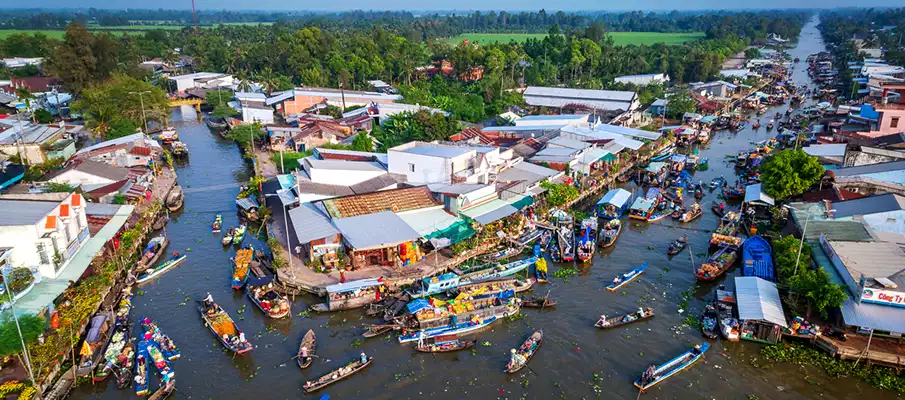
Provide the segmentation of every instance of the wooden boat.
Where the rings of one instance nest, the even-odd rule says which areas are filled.
[[[162,400],[168,398],[175,390],[175,378],[171,378],[167,382],[167,384],[163,385],[148,398],[148,400]]]
[[[607,192],[596,204],[596,213],[598,218],[605,219],[619,219],[628,208],[631,197],[631,193],[623,189],[614,189]]]
[[[127,342],[120,354],[115,365],[113,366],[118,372],[114,374],[116,381],[116,387],[119,389],[124,389],[130,386],[133,382],[135,358],[136,358],[136,352],[135,347],[132,342]]]
[[[558,236],[557,241],[559,245],[560,256],[563,262],[570,262],[574,260],[575,256],[575,239],[573,230],[570,225],[569,227],[561,227],[558,232]]]
[[[462,280],[467,280],[473,283],[508,277],[524,270],[537,262],[538,258],[536,257],[531,257],[526,259],[513,261],[505,264],[498,265],[494,267],[467,274],[461,276]]]
[[[178,134],[176,130],[172,129],[167,129],[169,130],[164,130],[160,131],[157,135],[157,140],[161,141],[162,143],[167,144],[172,143],[178,140]]]
[[[245,224],[241,224],[234,230],[233,235],[233,244],[237,244],[235,245],[241,244],[244,239],[247,230],[247,226]]]
[[[384,325],[374,325],[368,326],[366,330],[362,335],[367,338],[377,337],[401,327],[395,324],[386,324]]]
[[[658,209],[651,213],[647,220],[649,223],[657,222],[666,218],[670,216],[671,215],[671,211],[667,209],[665,210],[660,210]]]
[[[711,190],[715,190],[717,188],[721,187],[725,184],[725,180],[723,177],[719,177],[711,180],[710,184],[710,188]]]
[[[480,330],[485,328],[496,321],[518,313],[520,309],[520,303],[515,299],[510,299],[504,303],[472,312],[467,312],[460,315],[455,322],[448,318],[434,319],[433,322],[443,322],[443,325],[414,331],[404,334],[398,336],[399,343],[405,343],[432,338],[437,336],[454,334],[460,336]],[[473,320],[467,315],[469,314],[477,318]]]
[[[716,309],[712,305],[708,304],[702,313],[700,320],[702,335],[709,339],[717,339],[719,336],[719,325],[718,323],[719,315]]]
[[[510,374],[515,373],[524,368],[537,352],[543,341],[543,332],[539,330],[534,332],[520,347],[519,349],[513,351],[513,357],[517,354],[524,359],[522,362],[518,362],[514,359],[509,360],[504,370]]]
[[[541,308],[556,307],[557,301],[553,299],[549,299],[542,297],[531,297],[533,298],[521,299],[521,307],[534,308]]]
[[[702,208],[696,202],[691,208],[691,209],[685,212],[680,214],[678,220],[683,223],[687,223],[692,221],[702,216],[703,212]]]
[[[235,228],[231,227],[232,228],[228,229],[226,233],[221,240],[222,245],[227,246],[231,244],[233,240]]]
[[[612,219],[605,224],[601,230],[599,236],[601,241],[600,248],[607,248],[615,244],[616,241],[621,233],[622,229],[622,225],[620,220],[616,219]]]
[[[617,276],[610,285],[607,286],[607,290],[611,291],[615,291],[625,285],[641,276],[644,272],[648,265],[648,262],[644,262],[643,264],[627,272]]]
[[[306,393],[312,393],[323,388],[346,378],[359,372],[371,364],[373,357],[367,357],[367,361],[363,363],[361,360],[355,360],[338,369],[328,373],[313,381],[306,381],[303,388]]]
[[[242,354],[251,351],[254,347],[247,340],[240,343],[237,339],[239,331],[236,325],[230,316],[220,307],[215,304],[209,307],[202,306],[198,307],[205,324],[221,343],[226,348],[236,354]]]
[[[155,267],[146,269],[137,277],[136,284],[140,285],[160,276],[178,265],[186,259],[188,255],[183,255],[176,253],[172,257]]]
[[[244,286],[248,280],[250,273],[250,269],[249,265],[251,261],[253,250],[249,249],[239,249],[236,256],[233,260],[234,268],[232,277],[231,286],[234,290],[238,290]]]
[[[142,257],[138,264],[138,270],[142,270],[155,264],[163,253],[163,250],[168,246],[168,238],[162,235],[151,238],[142,253]]]
[[[548,269],[546,259],[540,257],[535,264],[535,276],[537,282],[544,283],[548,282]]]
[[[115,317],[115,325],[113,329],[113,334],[101,361],[98,365],[92,378],[92,382],[102,382],[111,373],[116,374],[120,373],[121,361],[124,365],[127,360],[131,359],[132,346],[129,347],[132,325],[129,319],[129,314],[131,310],[131,295],[127,293],[125,297],[121,300],[117,309]]]
[[[684,250],[687,245],[687,237],[683,235],[682,237],[678,239],[669,246],[667,253],[669,255],[675,255],[679,253]]]
[[[184,202],[184,195],[183,188],[178,184],[171,188],[166,198],[165,204],[168,210],[172,212],[179,210],[183,206]]]
[[[186,144],[180,141],[174,141],[171,145],[172,151],[174,156],[179,157],[183,157],[188,155],[188,150]]]
[[[702,188],[698,187],[700,188],[696,188],[694,192],[694,197],[699,200],[703,198],[704,193]]]
[[[521,246],[527,246],[531,243],[541,238],[543,234],[543,229],[539,228],[536,228],[531,230],[523,235],[519,237],[518,241]],[[516,255],[522,251],[516,249],[512,254],[507,254],[505,258],[508,258],[509,256]]]
[[[581,222],[581,232],[577,242],[577,256],[580,261],[585,262],[589,262],[592,258],[596,250],[597,236],[597,218],[587,218]]]
[[[465,295],[470,298],[478,298],[491,296],[495,296],[502,292],[511,291],[515,294],[529,290],[536,281],[532,279],[527,279],[505,278],[503,279],[486,280],[468,284],[463,284],[447,293],[451,296]],[[544,260],[539,258],[538,264]]]
[[[309,329],[303,337],[299,347],[296,359],[297,363],[301,369],[305,369],[311,365],[316,354],[316,336],[313,330]],[[308,351],[308,357],[302,357],[302,349],[304,346]]]
[[[606,320],[601,319],[596,322],[594,326],[601,329],[609,329],[627,325],[654,317],[656,312],[651,308],[646,308],[642,314],[640,310],[620,316],[604,319]]]
[[[708,258],[695,273],[696,279],[704,281],[711,281],[716,279],[726,273],[733,265],[737,257],[738,247],[730,244],[723,244],[719,249],[708,257]]]
[[[167,360],[158,346],[154,341],[145,339],[138,343],[139,348],[145,347],[147,351],[148,356],[148,362],[153,365],[154,365],[160,375],[171,378],[175,375],[168,360]]]
[[[291,309],[289,299],[285,296],[275,291],[270,284],[274,278],[270,277],[261,278],[259,277],[252,277],[247,279],[246,294],[256,306],[270,318],[275,319],[280,319],[291,315]]]
[[[724,203],[716,202],[712,202],[712,204],[711,208],[714,213],[721,217],[725,214],[727,210]]]
[[[635,199],[629,211],[629,218],[647,221],[656,209],[657,203],[657,199],[655,198],[640,197]]]
[[[439,353],[452,352],[469,349],[475,346],[477,340],[468,340],[462,341],[455,335],[446,335],[433,338],[429,343],[420,344],[415,347],[415,351],[426,353]]]
[[[137,396],[144,396],[150,393],[149,383],[150,373],[150,367],[148,364],[149,357],[146,349],[142,348],[142,346],[138,346],[137,354],[135,362],[135,376],[141,376],[141,383],[135,381],[136,388],[135,392]]]
[[[736,310],[736,300],[733,292],[717,289],[715,296],[714,303],[718,316],[718,326],[721,336],[727,340],[732,341],[739,341],[740,337],[739,322]]]
[[[744,197],[745,191],[745,187],[724,187],[722,191],[723,197],[727,199],[738,199]]]
[[[227,122],[222,118],[211,116],[207,118],[206,117],[205,122],[208,127],[213,130],[222,130],[227,128]]]
[[[181,353],[180,351],[176,346],[174,342],[165,334],[163,333],[155,323],[148,318],[142,318],[142,326],[145,330],[145,340],[152,339],[163,353],[167,360],[173,361],[181,357]]]
[[[521,249],[513,247],[510,247],[491,254],[487,254],[481,257],[484,261],[489,262],[499,261],[503,260],[520,253]]]
[[[690,366],[699,360],[709,348],[710,344],[705,342],[669,361],[668,362],[654,368],[653,373],[648,376],[643,376],[634,383],[642,392],[657,385]]]
[[[82,346],[79,352],[80,356],[77,369],[77,376],[89,376],[94,369],[104,360],[104,354],[108,345],[112,338],[115,325],[113,312],[99,312],[92,317],[90,327]]]
[[[212,233],[219,233],[221,232],[222,222],[222,215],[219,213],[217,213],[215,218],[211,225],[212,229]]]
[[[745,240],[742,251],[742,276],[756,276],[769,281],[775,281],[775,274],[772,257],[772,248],[768,242],[762,237],[758,235],[754,235]]]

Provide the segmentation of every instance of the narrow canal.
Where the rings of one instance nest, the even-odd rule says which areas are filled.
[[[189,260],[157,281],[144,286],[134,301],[133,321],[145,316],[152,318],[180,346],[183,356],[175,362],[178,392],[173,398],[253,399],[260,398],[286,399],[303,397],[302,384],[355,358],[362,350],[375,358],[374,366],[311,397],[395,399],[408,398],[458,399],[463,398],[636,398],[638,394],[631,382],[651,363],[662,363],[704,340],[696,329],[681,326],[685,316],[697,317],[717,283],[697,285],[687,253],[669,258],[665,249],[677,237],[687,232],[694,254],[706,252],[709,232],[717,226],[717,217],[707,210],[703,218],[678,228],[671,220],[650,224],[631,222],[614,247],[596,255],[593,265],[582,267],[579,274],[568,279],[553,278],[549,284],[534,288],[534,294],[558,299],[556,310],[525,310],[522,320],[499,322],[475,337],[488,346],[478,346],[475,351],[433,356],[419,353],[389,337],[361,338],[361,324],[374,322],[359,310],[306,317],[298,315],[318,299],[312,296],[299,296],[293,304],[293,319],[282,321],[267,320],[244,296],[229,289],[231,271],[229,260],[236,251],[222,247],[208,226],[216,213],[223,212],[225,227],[236,223],[234,197],[251,173],[234,144],[209,131],[190,107],[174,109],[173,122],[190,151],[190,157],[177,165],[179,181],[186,190],[185,209],[175,214],[165,230],[171,241],[169,251],[187,252]],[[875,389],[858,379],[832,379],[816,368],[781,365],[762,370],[751,365],[762,345],[749,342],[735,343],[721,342],[697,365],[642,396],[652,398],[774,399],[811,398],[832,399],[895,398],[895,393]],[[257,347],[252,353],[235,357],[229,356],[203,325],[194,303],[208,292],[228,311]],[[710,170],[696,173],[695,179],[707,182],[717,176],[733,177],[733,168],[723,158],[775,134],[747,129],[737,133],[719,132],[700,154],[710,159]],[[512,376],[502,372],[510,349],[516,347],[535,329],[544,329],[546,341],[526,370]],[[659,315],[648,321],[607,332],[592,327],[600,313],[613,315],[637,309],[641,305],[653,307]],[[310,368],[301,372],[290,359],[295,355],[301,337],[308,328],[318,333],[318,358]],[[131,390],[118,391],[109,381],[97,386],[84,385],[75,392],[74,398],[126,399],[135,396]],[[612,277],[644,261],[651,263],[645,275],[616,294],[603,289]],[[802,59],[824,48],[814,20],[806,26],[792,55]],[[793,77],[796,84],[809,83],[804,62],[797,65]],[[683,314],[678,312],[685,290],[693,294]],[[701,203],[706,206],[716,198],[716,193],[707,193]],[[737,269],[721,280],[730,285]],[[786,108],[769,109],[765,117]]]

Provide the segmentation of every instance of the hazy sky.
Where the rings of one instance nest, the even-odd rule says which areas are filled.
[[[306,11],[363,9],[368,10],[494,10],[537,10],[544,8],[549,11],[564,10],[679,10],[759,8],[776,8],[893,7],[902,6],[902,0],[868,0],[861,2],[854,2],[843,0],[761,0],[757,1],[723,0],[649,0],[641,2],[622,2],[575,0],[546,1],[542,0],[461,0],[449,2],[433,2],[421,0],[385,0],[381,1],[353,0],[320,1],[316,2],[295,0],[195,0],[197,9],[276,10],[287,10]],[[4,2],[3,8],[39,7],[48,8],[86,7],[105,8],[148,8],[183,9],[191,7],[191,0],[159,0],[152,2],[137,2],[133,0],[39,0],[34,3]]]

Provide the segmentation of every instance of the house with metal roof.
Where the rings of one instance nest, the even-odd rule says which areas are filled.
[[[781,329],[788,326],[783,310],[778,290],[775,284],[761,278],[753,276],[749,277],[735,277],[736,296],[740,327],[740,338],[746,340],[774,344],[781,339]]]
[[[828,175],[832,177],[837,187],[862,193],[896,193],[905,196],[905,161],[896,161],[883,163],[841,168],[828,171]]]
[[[831,214],[835,220],[855,220],[862,221],[875,231],[887,232],[901,235],[905,235],[905,196],[889,193],[844,201],[833,202],[832,206],[835,211]]]
[[[492,169],[490,159],[475,147],[464,143],[460,144],[414,141],[388,149],[388,172],[406,175],[408,182],[417,183],[487,183]]]
[[[664,84],[670,82],[670,78],[667,74],[661,73],[656,74],[647,74],[631,75],[619,76],[614,78],[614,82],[618,83],[631,84],[641,86],[652,84]]]
[[[528,86],[523,95],[528,106],[542,107],[559,110],[593,110],[597,112],[617,112],[634,111],[640,107],[640,102],[635,92],[627,91],[615,91],[550,87]]]
[[[369,92],[313,87],[298,87],[291,90],[273,93],[265,100],[265,105],[275,107],[276,111],[285,117],[289,115],[308,112],[320,105],[332,105],[340,107],[361,106],[368,106],[374,103],[390,103],[402,100],[402,95],[389,94],[378,92]]]

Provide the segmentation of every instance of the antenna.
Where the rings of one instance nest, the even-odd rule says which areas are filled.
[[[197,19],[195,7],[195,0],[192,0],[192,8],[193,20],[195,33],[197,36],[198,30]]]

